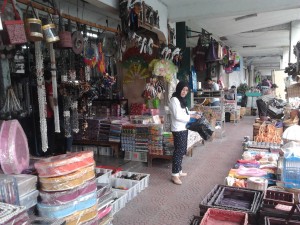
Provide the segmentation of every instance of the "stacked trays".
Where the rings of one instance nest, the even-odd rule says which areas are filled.
[[[163,125],[161,124],[154,124],[150,126],[149,127],[149,134],[150,132],[149,141],[149,153],[155,155],[163,155]]]
[[[0,201],[0,225],[29,225],[29,218],[25,207],[21,206],[17,206],[4,203],[1,203]]]
[[[284,219],[288,217],[290,210],[295,203],[294,200],[294,193],[289,192],[279,191],[267,190],[265,193],[264,199],[263,199],[260,212],[260,218],[262,222],[265,216],[271,217],[284,218]],[[291,217],[291,219],[300,220],[300,213],[296,211]]]
[[[208,208],[216,208],[229,210],[236,211],[241,211],[249,214],[249,222],[256,224],[257,218],[257,213],[260,207],[263,196],[263,192],[258,190],[234,187],[222,185],[216,185],[209,193],[201,202],[199,208],[200,206],[200,216],[204,215]]]
[[[82,151],[84,152],[73,153],[47,158],[39,161],[35,163],[35,167],[38,172],[41,190],[40,194],[41,200],[37,206],[40,216],[53,219],[63,219],[66,221],[66,225],[87,224],[91,225],[95,224],[98,218],[97,195],[97,190],[95,176],[95,163],[93,157],[93,152],[89,151]]]
[[[163,135],[163,143],[164,155],[173,155],[174,147],[174,141],[172,132],[164,132]]]

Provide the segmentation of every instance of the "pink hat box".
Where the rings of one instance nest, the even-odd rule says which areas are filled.
[[[39,177],[54,177],[69,174],[78,170],[79,169],[89,166],[94,165],[95,163],[93,156],[93,151],[81,151],[83,152],[69,153],[65,154],[42,159],[35,163],[34,165],[37,171],[38,171]]]
[[[17,120],[11,120],[7,121],[3,121],[0,130],[0,162],[2,170],[6,174],[20,174],[21,172],[29,167],[29,151],[28,147],[27,138],[20,124]]]
[[[70,201],[74,201],[79,197],[83,195],[89,194],[97,189],[96,180],[94,179],[84,183],[83,185],[79,186],[76,188],[70,190],[57,192],[50,192],[40,191],[40,195],[41,203],[45,204],[58,205],[64,204],[70,202]]]
[[[61,191],[70,190],[74,188],[78,187],[82,185],[87,181],[95,178],[95,171],[94,165],[88,167],[82,168],[78,170],[77,171],[66,175],[54,177],[41,177],[39,178],[41,190],[50,192],[55,191]]]

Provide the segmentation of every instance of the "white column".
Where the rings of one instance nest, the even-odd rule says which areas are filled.
[[[293,50],[294,50],[294,47],[300,39],[300,20],[296,20],[291,22],[290,35],[290,55],[289,62],[292,63],[296,63],[296,57]]]
[[[289,60],[289,49],[290,49],[289,47],[285,47],[283,50],[283,55],[281,60],[280,61],[280,69],[284,69],[288,66]]]
[[[250,66],[249,77],[250,75],[249,79],[249,83],[250,87],[254,86],[254,66],[252,65]]]

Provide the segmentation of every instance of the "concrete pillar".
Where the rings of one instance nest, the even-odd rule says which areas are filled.
[[[296,63],[297,60],[293,50],[294,50],[294,46],[296,45],[300,38],[300,20],[296,20],[291,22],[290,35],[290,54],[289,62],[292,63]]]
[[[283,55],[280,61],[280,69],[284,70],[288,65],[289,61],[289,49],[290,49],[289,47],[285,47],[283,50]]]
[[[249,77],[249,83],[250,87],[254,86],[254,66],[252,65],[250,66]]]

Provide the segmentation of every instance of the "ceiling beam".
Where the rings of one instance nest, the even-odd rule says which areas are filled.
[[[300,0],[290,0],[286,1],[278,0],[263,0],[265,1],[257,0],[246,0],[242,1],[238,0],[234,0],[218,1],[217,4],[212,4],[211,0],[203,0],[187,4],[184,0],[183,3],[179,8],[177,5],[172,6],[172,2],[168,7],[169,15],[170,20],[174,22],[185,21],[190,20],[188,19],[196,17],[199,19],[204,19],[226,17],[235,16],[237,17],[257,13],[276,11],[289,9],[300,8]]]

